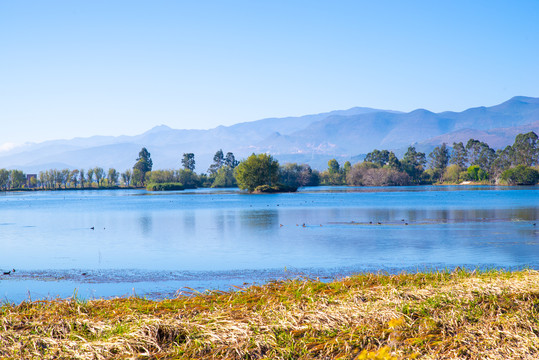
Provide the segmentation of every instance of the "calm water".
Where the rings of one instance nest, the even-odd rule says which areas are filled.
[[[152,193],[141,190],[40,192],[32,193],[4,193],[0,195],[0,268],[3,272],[15,267],[15,274],[0,276],[0,297],[8,301],[72,295],[75,288],[82,297],[117,296],[135,294],[158,298],[172,295],[181,288],[188,286],[198,290],[220,288],[304,274],[329,278],[361,271],[407,271],[449,268],[457,266],[518,268],[527,266],[539,269],[539,225],[534,226],[539,216],[539,188],[458,187],[334,188],[306,188],[295,194],[247,195],[234,190],[198,190],[168,193]]]

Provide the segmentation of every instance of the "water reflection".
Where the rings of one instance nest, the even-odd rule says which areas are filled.
[[[240,221],[243,228],[254,230],[258,230],[275,229],[279,224],[279,212],[276,210],[253,210],[247,211],[240,211]]]
[[[152,226],[153,226],[153,222],[152,217],[146,214],[145,214],[139,218],[138,222],[140,226],[141,231],[144,236],[147,236],[151,234],[153,229]]]

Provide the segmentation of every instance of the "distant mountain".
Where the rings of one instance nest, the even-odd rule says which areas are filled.
[[[361,159],[362,155],[376,148],[395,150],[400,156],[411,143],[423,151],[429,151],[441,142],[467,141],[470,137],[482,140],[497,148],[512,144],[517,133],[532,131],[539,132],[539,98],[518,96],[496,106],[471,108],[462,112],[450,112],[434,113],[424,109],[419,109],[406,113],[396,111],[357,107],[351,109],[298,117],[270,118],[228,126],[221,126],[208,130],[178,130],[162,125],[136,136],[100,136],[50,141],[34,144],[30,144],[0,153],[0,167],[17,168],[29,172],[35,172],[53,167],[60,168],[87,168],[97,166],[122,170],[132,167],[141,148],[146,147],[151,153],[155,168],[179,168],[182,153],[193,152],[196,156],[196,171],[205,172],[215,152],[221,148],[225,152],[231,151],[240,159],[252,153],[269,152],[282,162],[305,162],[316,168],[325,169],[328,159],[335,158],[340,161]]]

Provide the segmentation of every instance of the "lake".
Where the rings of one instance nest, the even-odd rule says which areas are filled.
[[[435,186],[411,187],[323,187],[303,188],[292,194],[247,195],[235,189],[202,189],[165,193],[129,190],[13,192],[0,193],[0,270],[16,269],[13,274],[0,276],[0,296],[3,301],[79,296],[84,298],[135,295],[158,299],[173,296],[179,291],[221,289],[299,276],[327,279],[367,271],[384,271],[391,272],[451,269],[457,266],[472,268],[539,268],[539,229],[536,225],[539,213],[539,187]]]

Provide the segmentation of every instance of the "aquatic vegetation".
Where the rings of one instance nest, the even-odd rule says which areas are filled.
[[[198,293],[187,290],[173,299],[154,301],[134,297],[105,300],[82,300],[73,295],[72,299],[5,304],[0,309],[0,358],[65,358],[98,359],[132,357],[145,358],[336,359],[466,358],[471,359],[496,358],[538,358],[539,349],[539,272],[529,270],[516,272],[489,271],[475,272],[457,271],[392,275],[367,273],[326,283],[311,279],[297,279],[252,286],[228,292],[218,291]]]

